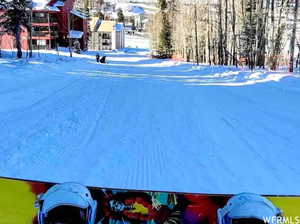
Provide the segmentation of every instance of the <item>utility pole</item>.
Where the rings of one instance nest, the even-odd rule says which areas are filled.
[[[296,32],[297,28],[298,16],[299,0],[295,0],[294,13],[294,18],[292,34],[290,42],[290,57],[289,68],[289,72],[293,72],[294,68],[294,60],[295,44]]]

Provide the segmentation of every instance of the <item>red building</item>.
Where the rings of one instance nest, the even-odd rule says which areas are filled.
[[[52,49],[58,46],[68,46],[69,42],[69,35],[71,40],[78,39],[82,49],[87,49],[88,33],[87,17],[84,14],[77,10],[73,9],[73,7],[75,0],[41,0],[37,1],[33,0],[32,23],[32,43],[33,49]],[[3,49],[11,49],[15,48],[15,41],[14,37],[3,32],[1,32],[1,26],[0,28],[0,47]],[[22,49],[29,50],[29,39],[30,41],[29,33],[24,27],[21,36]],[[70,36],[69,33],[69,28],[70,30]]]

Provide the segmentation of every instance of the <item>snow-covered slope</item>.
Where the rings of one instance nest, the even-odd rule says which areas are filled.
[[[63,51],[58,57],[54,52],[41,53],[40,56],[28,62],[7,57],[0,59],[0,176],[14,177],[58,182],[76,181],[89,185],[118,188],[211,193],[236,193],[246,191],[267,194],[300,194],[300,150],[300,116],[300,79],[283,72],[248,71],[232,68],[200,66],[195,68],[192,64],[148,58],[145,49],[130,48],[119,52],[100,52],[108,57],[108,64],[97,64],[94,59],[95,51],[69,58]]]
[[[156,4],[157,2],[157,0],[104,0],[104,2],[108,2],[116,4],[117,3],[136,3],[151,4]]]
[[[156,1],[151,1],[139,0],[135,1],[123,0],[118,0],[114,1],[109,1],[109,3],[113,3],[114,4],[116,9],[122,9],[125,16],[130,16],[144,14],[148,15],[156,13],[158,10]]]

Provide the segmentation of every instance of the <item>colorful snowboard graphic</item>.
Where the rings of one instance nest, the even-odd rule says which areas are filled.
[[[94,213],[95,217],[94,223],[101,224],[120,223],[131,223],[136,224],[140,223],[151,224],[157,224],[161,223],[168,224],[177,224],[181,223],[188,224],[214,224],[218,223],[218,209],[224,207],[232,196],[226,195],[218,195],[214,196],[210,195],[192,194],[180,194],[161,192],[148,192],[121,190],[93,188],[88,187],[91,199],[97,202]],[[38,219],[39,208],[35,208],[38,196],[51,190],[48,190],[55,184],[6,179],[2,178],[0,181],[0,224],[43,224]],[[284,223],[300,223],[300,197],[268,197],[275,207],[282,211],[284,216],[288,218]],[[89,214],[83,218],[87,220],[91,215]],[[58,195],[57,190],[50,196]],[[52,210],[54,207],[52,201],[52,206]],[[44,203],[43,206],[49,206]]]

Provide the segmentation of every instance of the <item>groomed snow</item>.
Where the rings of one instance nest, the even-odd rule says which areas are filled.
[[[108,64],[96,64],[94,51],[68,58],[68,52],[61,51],[58,57],[54,51],[35,53],[35,58],[29,61],[13,59],[8,52],[0,61],[0,176],[58,182],[75,181],[88,185],[116,188],[206,193],[228,193],[251,192],[267,194],[300,195],[300,99],[300,76],[283,72],[249,71],[245,69],[240,69],[217,66],[195,66],[191,64],[166,60],[149,59],[147,49],[135,48],[141,42],[145,47],[147,41],[139,36],[126,42],[132,47],[121,51],[100,53],[107,56]]]

